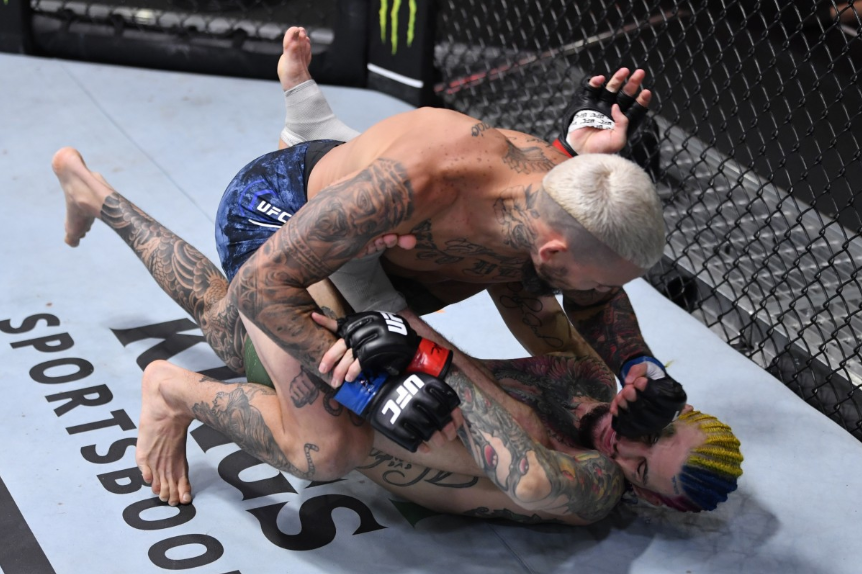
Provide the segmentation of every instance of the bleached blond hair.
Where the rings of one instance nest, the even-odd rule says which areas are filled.
[[[660,199],[648,174],[634,162],[612,154],[585,154],[577,156],[558,165],[546,174],[543,180],[543,187],[550,197],[593,236],[617,254],[642,269],[648,269],[661,259],[665,243],[665,228]]]

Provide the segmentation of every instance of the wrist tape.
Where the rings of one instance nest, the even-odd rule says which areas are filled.
[[[416,353],[411,362],[406,368],[404,372],[409,373],[420,372],[425,373],[442,380],[448,372],[454,353],[450,350],[440,346],[428,339],[422,338]]]
[[[364,372],[353,381],[349,382],[345,381],[338,390],[334,396],[335,400],[359,416],[363,416],[371,400],[380,390],[386,382],[388,375],[384,373],[368,378]]]

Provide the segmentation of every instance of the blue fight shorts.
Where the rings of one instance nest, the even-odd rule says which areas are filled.
[[[217,212],[215,233],[217,248],[223,270],[230,282],[245,261],[294,214],[307,202],[307,186],[309,174],[318,161],[329,151],[344,142],[329,140],[317,140],[299,144],[261,156],[244,167],[229,184],[222,198]]]

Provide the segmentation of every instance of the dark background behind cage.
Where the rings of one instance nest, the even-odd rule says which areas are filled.
[[[862,261],[862,166],[858,139],[862,98],[858,82],[862,26],[851,2],[754,0],[665,1],[537,0],[439,0],[434,21],[434,87],[430,102],[462,111],[494,125],[529,132],[549,140],[557,136],[557,119],[585,76],[611,73],[621,66],[644,69],[654,96],[649,122],[624,152],[650,171],[664,200],[668,237],[664,260],[646,275],[654,286],[855,436],[862,440],[861,286],[858,267]],[[364,43],[380,0],[279,0],[31,0],[18,8],[27,33],[6,35],[6,51],[167,69],[273,79],[284,30],[293,24],[307,27],[314,42],[313,74],[323,83],[365,86],[364,56],[354,42]]]

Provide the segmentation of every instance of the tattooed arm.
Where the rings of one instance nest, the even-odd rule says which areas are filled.
[[[413,188],[405,166],[398,161],[378,159],[365,169],[321,191],[291,218],[244,264],[230,285],[228,296],[246,318],[259,328],[283,350],[300,361],[309,372],[316,373],[319,360],[335,340],[332,334],[316,325],[309,316],[317,308],[308,291],[309,286],[327,277],[335,270],[362,251],[371,240],[387,233],[399,231],[399,226],[409,220],[413,211]]]
[[[553,522],[581,525],[590,523],[573,514],[562,516],[540,511],[528,510],[518,505],[487,478],[447,472],[410,462],[374,449],[363,464],[356,469],[391,493],[435,511],[489,519],[505,519],[526,524]]]
[[[520,282],[494,284],[488,287],[487,291],[511,333],[532,356],[537,357],[552,353],[576,356],[599,356],[573,326],[555,296],[540,296],[529,293]]]
[[[563,308],[577,330],[592,346],[614,373],[618,373],[624,361],[637,354],[652,355],[641,334],[637,319],[628,297],[624,290],[620,288],[606,293],[594,291],[570,291],[563,293]]]
[[[621,472],[613,461],[594,451],[586,451],[570,454],[548,449],[532,440],[497,403],[479,390],[459,370],[455,369],[446,377],[446,381],[459,394],[465,424],[458,432],[476,462],[483,470],[487,478],[520,507],[532,512],[540,512],[583,523],[590,523],[605,517],[619,500],[623,492],[624,482]]]
[[[454,354],[452,364],[460,369],[461,373],[470,379],[471,383],[477,385],[484,393],[503,406],[510,415],[527,433],[534,440],[547,445],[549,441],[545,427],[541,422],[532,408],[508,396],[505,391],[501,389],[490,371],[484,366],[482,362],[464,353],[411,311],[408,309],[401,312],[402,316],[408,320],[410,324],[421,337],[431,340],[452,350]]]

